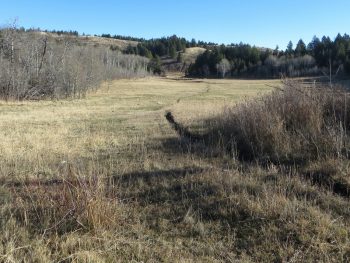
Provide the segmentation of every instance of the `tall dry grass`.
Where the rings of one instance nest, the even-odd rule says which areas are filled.
[[[79,231],[94,233],[111,229],[120,223],[122,206],[112,185],[107,182],[102,174],[97,174],[89,176],[79,174],[73,164],[67,164],[65,171],[58,179],[48,180],[44,181],[40,180],[34,180],[18,182],[10,186],[17,203],[16,207],[11,210],[12,214],[17,220],[17,221],[38,234],[47,235],[54,233],[61,235],[68,232]]]
[[[250,100],[232,107],[228,107],[216,117],[206,122],[209,131],[207,135],[211,144],[218,144],[234,152],[243,160],[262,160],[280,163],[287,162],[304,162],[331,157],[348,157],[350,118],[350,97],[347,91],[341,87],[333,88],[326,86],[306,86],[298,82],[285,80],[282,88],[276,88],[272,93],[255,100]]]
[[[348,262],[350,258],[350,228],[349,195],[343,191],[350,169],[349,163],[343,156],[312,161],[303,167],[245,162],[227,155],[199,155],[185,144],[180,143],[163,117],[163,112],[168,108],[187,125],[218,112],[218,105],[241,100],[244,94],[249,94],[249,85],[253,86],[251,96],[264,89],[265,81],[254,87],[251,81],[213,80],[194,81],[151,78],[139,80],[120,80],[109,84],[82,100],[3,103],[1,107],[0,180],[0,262]],[[212,150],[211,146],[226,146],[231,138],[215,127],[227,127],[222,118],[229,116],[220,113],[221,117],[211,121],[212,126],[201,126],[210,137],[198,136],[200,149]],[[316,179],[330,175],[329,180],[320,185],[312,179],[312,174],[317,174]],[[263,97],[249,103],[259,104],[268,99]],[[275,91],[282,97],[283,91]],[[186,131],[193,132],[193,126]],[[232,110],[243,107],[238,105]]]

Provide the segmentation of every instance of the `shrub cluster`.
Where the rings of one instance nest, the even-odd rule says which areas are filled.
[[[348,148],[350,140],[349,132],[350,124],[350,98],[346,90],[340,88],[318,87],[306,87],[302,84],[286,80],[282,88],[277,88],[274,92],[259,99],[240,104],[232,108],[226,108],[222,114],[208,124],[211,128],[210,137],[212,142],[221,142],[224,146],[236,151],[241,158],[249,160],[268,160],[276,162],[295,162],[313,160],[328,157],[341,157],[348,156]]]
[[[88,90],[99,85],[101,81],[116,78],[124,78],[144,76],[148,74],[147,68],[148,62],[147,58],[131,55],[124,55],[117,51],[112,51],[106,47],[83,46],[71,36],[67,36],[60,39],[51,38],[47,34],[39,32],[25,32],[12,28],[5,28],[0,31],[0,98],[21,100],[26,99],[57,98],[66,98],[70,97],[75,98],[83,97]]]

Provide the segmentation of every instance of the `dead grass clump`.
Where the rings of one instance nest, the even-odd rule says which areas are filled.
[[[284,163],[288,162],[295,163],[304,162],[331,157],[343,157],[348,155],[349,138],[348,133],[350,121],[350,113],[349,108],[350,100],[346,91],[342,89],[331,89],[327,87],[305,87],[298,82],[285,81],[283,87],[259,99],[242,103],[230,108],[226,108],[222,114],[215,119],[207,122],[210,131],[208,135],[210,145],[219,144],[227,149],[234,150],[240,158],[247,160],[268,160],[273,162]]]
[[[116,198],[107,193],[105,180],[102,180],[100,175],[93,176],[86,178],[74,173],[73,169],[69,168],[67,174],[62,179],[47,181],[48,182],[36,181],[24,182],[13,189],[17,205],[14,211],[17,221],[21,223],[33,231],[45,235],[50,233],[63,234],[74,231],[83,231],[94,232],[110,230],[120,222],[121,205]]]

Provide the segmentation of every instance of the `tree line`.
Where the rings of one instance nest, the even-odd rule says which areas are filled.
[[[116,35],[117,34],[113,35],[105,33],[103,34],[101,34],[100,37],[107,38],[123,40],[125,40],[139,42],[143,42],[146,40],[143,38],[139,38],[130,36]]]
[[[80,45],[78,40],[70,35],[59,39],[50,37],[50,35],[32,30],[28,31],[19,30],[14,27],[7,27],[0,30],[0,98],[6,100],[13,99],[17,100],[32,99],[40,99],[47,98],[51,99],[68,98],[77,98],[84,97],[86,92],[99,86],[102,81],[118,78],[142,77],[149,74],[149,59],[140,56],[123,54],[119,51],[111,51],[108,47],[98,46]]]
[[[179,37],[175,35],[169,36],[171,37],[154,38],[146,40],[145,38],[139,38],[127,36],[117,35],[106,34],[102,34],[101,37],[108,38],[126,40],[139,42],[137,46],[129,45],[123,53],[129,54],[133,54],[143,56],[150,58],[161,57],[166,56],[176,58],[178,52],[183,51],[187,48],[194,47],[208,47],[213,46],[218,44],[212,42],[198,41],[194,39],[190,41],[182,37]]]
[[[185,52],[186,48],[195,47],[210,47],[217,44],[216,43],[200,41],[197,42],[194,38],[190,41],[184,38],[174,35],[169,37],[158,38],[147,40],[143,39],[139,39],[139,42],[136,46],[130,45],[123,51],[126,54],[130,54],[142,56],[149,58],[150,62],[149,67],[154,74],[162,74],[163,70],[161,64],[161,57],[172,58],[178,62],[182,62],[182,53]]]
[[[200,77],[221,77],[278,78],[282,75],[291,77],[304,76],[326,75],[330,76],[343,74],[350,75],[350,37],[346,34],[342,35],[338,34],[333,40],[325,36],[320,39],[316,36],[306,45],[303,40],[299,40],[295,48],[291,40],[285,50],[261,48],[247,44],[216,45],[216,43],[193,40],[189,41],[175,35],[167,37],[146,40],[142,38],[125,37],[118,35],[102,34],[101,37],[138,41],[137,45],[130,45],[124,50],[95,46],[81,46],[77,40],[79,35],[78,31],[66,31],[60,30],[44,31],[64,36],[60,39],[56,39],[42,33],[41,29],[27,29],[8,26],[0,30],[0,97],[7,99],[20,99],[49,97],[53,98],[62,97],[83,97],[87,91],[103,80],[113,78],[124,77],[143,76],[150,73],[162,74],[161,57],[173,58],[180,62],[182,52],[191,47],[203,47],[207,50],[196,58],[195,63],[191,64],[187,71],[187,76]]]
[[[338,34],[334,40],[325,36],[320,39],[315,36],[307,46],[303,40],[299,40],[295,48],[290,40],[285,51],[281,51],[277,46],[275,50],[259,48],[243,43],[237,44],[214,46],[209,47],[202,55],[199,55],[194,64],[189,67],[188,72],[188,76],[207,77],[237,77],[276,78],[282,75],[292,77],[301,76],[324,75],[350,74],[350,37],[346,34],[342,35]]]
[[[138,42],[138,45],[129,45],[126,49],[121,51],[125,54],[141,56],[150,59],[148,66],[149,70],[159,74],[162,72],[160,57],[166,57],[176,59],[181,63],[181,54],[186,48],[195,47],[203,47],[208,50],[198,57],[194,64],[190,65],[187,71],[187,76],[206,77],[244,77],[267,78],[277,78],[282,75],[292,77],[298,76],[331,75],[350,74],[350,37],[346,34],[342,35],[338,34],[333,41],[330,37],[324,36],[321,39],[315,36],[310,43],[306,44],[301,38],[295,47],[290,40],[285,50],[280,50],[278,46],[274,49],[260,48],[243,43],[226,45],[219,45],[212,42],[196,41],[195,39],[189,40],[175,35],[167,37],[148,39],[120,35],[102,34],[100,37],[126,40]],[[79,36],[78,31],[50,30],[43,31],[53,33],[60,35],[75,36]],[[28,29],[20,28],[19,31],[24,32],[35,32],[41,29]],[[111,46],[111,51],[118,51],[117,47]]]
[[[133,54],[143,56],[145,56],[149,58],[153,58],[167,56],[174,58],[177,56],[177,52],[185,50],[187,46],[188,42],[185,38],[180,38],[175,35],[172,36],[155,39],[145,40],[141,42],[136,46],[129,45],[123,53],[129,54]]]
[[[73,36],[80,36],[79,32],[75,30],[43,30],[38,27],[39,28],[29,28],[27,29],[23,27],[16,27],[16,31],[21,32],[40,32],[51,33],[56,34],[60,36],[62,35]],[[83,35],[85,35],[84,33]]]

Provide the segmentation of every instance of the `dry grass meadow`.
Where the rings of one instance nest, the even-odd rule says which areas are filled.
[[[272,91],[268,85],[279,85],[281,81],[243,80],[205,80],[178,79],[174,77],[115,81],[106,83],[97,91],[80,100],[9,102],[0,103],[0,262],[320,262],[347,262],[350,257],[349,202],[347,198],[300,176],[296,168],[240,162],[230,154],[221,155],[200,145],[192,145],[180,140],[163,117],[169,109],[180,122],[194,130],[204,129],[202,119],[207,119],[222,111],[223,107]],[[342,173],[348,173],[347,162],[338,163],[338,160],[328,160],[326,164],[321,160],[304,169],[333,168]]]

